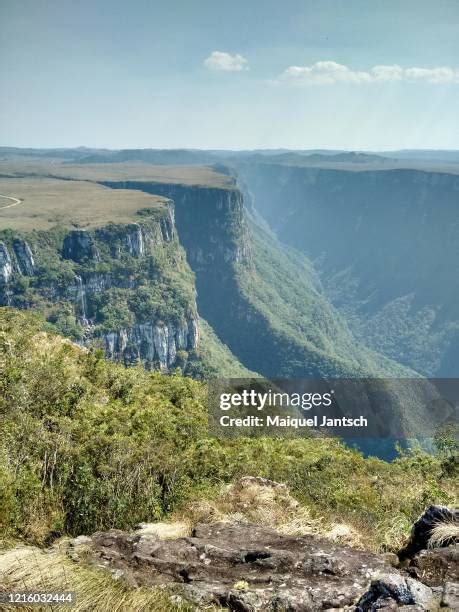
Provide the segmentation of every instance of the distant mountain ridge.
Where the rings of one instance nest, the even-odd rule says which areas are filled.
[[[26,159],[45,160],[54,160],[60,163],[82,163],[86,164],[107,163],[139,162],[162,165],[206,165],[244,162],[257,163],[264,162],[306,165],[311,164],[331,164],[380,165],[385,167],[391,164],[406,166],[440,167],[444,165],[451,171],[458,171],[459,151],[449,150],[438,150],[352,151],[317,149],[292,150],[286,149],[220,150],[204,150],[188,148],[163,149],[157,148],[110,149],[81,147],[73,148],[54,148],[48,149],[30,148],[0,147],[0,160],[22,160]]]

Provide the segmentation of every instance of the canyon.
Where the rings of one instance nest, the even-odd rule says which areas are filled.
[[[131,366],[142,362],[147,369],[174,370],[196,377],[260,375],[271,378],[404,378],[454,374],[457,324],[454,305],[459,293],[456,281],[442,267],[443,259],[455,262],[458,257],[454,215],[458,175],[408,168],[395,168],[373,156],[340,156],[334,167],[313,155],[309,166],[240,157],[218,158],[214,166],[172,166],[133,162],[107,163],[49,163],[41,161],[0,162],[0,191],[21,197],[21,206],[0,212],[0,298],[3,305],[40,311],[48,326],[86,346],[100,346],[108,357]],[[410,401],[405,397],[399,400],[401,410]]]
[[[361,168],[357,171],[335,167],[301,167],[267,163],[261,164],[240,163],[238,169],[256,207],[282,242],[301,250],[313,261],[327,296],[345,318],[355,336],[377,351],[427,376],[452,377],[457,376],[459,320],[457,314],[459,286],[456,276],[451,272],[459,261],[458,218],[459,174],[437,168]]]

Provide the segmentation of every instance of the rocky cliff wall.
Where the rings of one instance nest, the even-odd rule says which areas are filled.
[[[199,341],[199,330],[192,276],[177,238],[173,204],[169,203],[168,207],[153,217],[140,216],[138,222],[117,225],[111,224],[89,231],[80,229],[33,232],[29,235],[20,236],[11,231],[2,232],[0,244],[0,305],[9,305],[21,308],[33,308],[46,314],[49,323],[84,345],[101,344],[109,357],[129,364],[142,361],[148,366],[165,370],[176,365],[178,351],[195,351]]]
[[[111,181],[102,183],[108,187],[122,189],[135,189],[169,198],[174,202],[176,225],[180,242],[185,248],[187,260],[195,274],[199,312],[207,320],[223,342],[250,367],[256,370],[260,362],[260,342],[266,355],[273,354],[271,341],[266,334],[266,321],[241,292],[238,276],[241,271],[249,272],[253,268],[252,238],[242,193],[237,187],[232,189],[139,181]],[[274,356],[270,374],[278,372],[278,360]]]
[[[195,274],[199,312],[208,321],[219,337],[246,366],[267,376],[287,377],[320,376],[325,374],[346,375],[357,372],[357,360],[347,365],[331,353],[327,353],[308,341],[307,332],[299,333],[300,327],[319,336],[323,333],[335,340],[337,355],[341,344],[347,344],[341,353],[352,354],[352,340],[341,341],[340,323],[335,323],[328,304],[320,297],[304,264],[296,265],[269,234],[263,232],[252,222],[240,190],[137,181],[103,183],[111,188],[136,189],[173,199],[179,237],[186,250],[187,259]],[[291,312],[291,301],[299,302],[308,318]],[[310,320],[311,312],[316,312],[314,323]],[[298,317],[294,322],[289,319],[291,314]],[[284,333],[291,326],[295,333]],[[271,293],[274,300],[267,297]]]
[[[136,181],[104,181],[103,185],[113,188],[134,189],[169,198],[173,201],[176,212],[176,223],[181,243],[185,247],[188,261],[196,273],[211,266],[219,267],[220,271],[234,263],[250,265],[250,239],[246,220],[242,193],[237,189],[229,189],[198,186],[188,186],[177,184]]]

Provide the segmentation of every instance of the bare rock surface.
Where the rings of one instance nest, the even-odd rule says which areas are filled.
[[[459,545],[456,544],[445,548],[440,548],[422,551],[411,560],[408,570],[411,575],[417,579],[430,586],[435,587],[441,586],[447,582],[454,583],[459,583]]]
[[[80,548],[92,562],[111,571],[118,578],[124,579],[133,586],[169,585],[176,592],[181,592],[201,608],[212,604],[236,611],[250,611],[269,610],[275,611],[356,610],[363,612],[375,610],[436,610],[440,604],[451,607],[448,602],[454,603],[454,589],[443,586],[435,589],[393,567],[386,556],[342,546],[314,535],[298,537],[282,535],[271,529],[253,524],[216,523],[212,525],[196,524],[191,536],[163,540],[153,533],[111,531],[94,534],[89,540],[73,541],[72,555],[78,559]]]
[[[390,573],[380,576],[373,579],[370,587],[358,603],[356,609],[359,612],[369,612],[375,610],[397,610],[401,609],[434,611],[439,607],[439,599],[432,589],[418,581],[397,573]]]

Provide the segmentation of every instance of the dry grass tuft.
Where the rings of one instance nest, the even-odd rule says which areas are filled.
[[[444,546],[451,543],[457,542],[459,539],[459,521],[450,520],[448,521],[439,521],[432,530],[428,545],[431,548],[436,548]]]
[[[137,526],[136,533],[140,535],[156,535],[161,540],[167,540],[190,536],[191,534],[191,523],[188,521],[177,521],[173,522],[142,523]]]
[[[317,519],[312,517],[307,507],[303,506],[291,495],[287,486],[264,478],[248,477],[243,477],[235,483],[225,487],[214,501],[204,500],[190,504],[186,509],[186,515],[193,523],[198,522],[212,523],[219,522],[242,523],[253,523],[274,529],[279,533],[292,536],[317,535],[324,537],[340,544],[351,546],[358,548],[363,548],[361,536],[355,528],[342,524],[328,524],[322,519]]]
[[[352,526],[342,523],[337,523],[328,530],[323,533],[324,537],[333,541],[341,545],[364,549],[364,547],[361,534]]]
[[[177,596],[171,597],[159,588],[131,587],[122,580],[106,571],[73,561],[66,554],[66,543],[58,547],[46,551],[28,546],[22,546],[0,553],[0,592],[25,591],[37,592],[56,591],[74,591],[76,595],[76,605],[70,609],[76,612],[95,610],[99,612],[111,612],[144,611],[161,612],[192,611],[194,607],[186,603]],[[69,610],[68,606],[52,606],[56,610]],[[21,610],[30,610],[36,612],[41,608],[21,607]],[[7,611],[18,609],[6,606],[1,609]]]
[[[406,545],[407,537],[411,530],[412,526],[412,521],[406,516],[398,516],[392,518],[383,525],[373,525],[369,524],[364,526],[362,530],[366,537],[366,547],[377,552],[399,551]]]
[[[264,478],[258,478],[251,476],[245,476],[236,482],[223,488],[219,496],[214,501],[204,500],[192,503],[186,509],[186,516],[193,523],[199,522],[208,523],[224,522],[233,523],[252,523],[273,529],[280,533],[293,536],[312,535],[317,535],[342,545],[357,548],[364,549],[364,539],[358,529],[347,524],[326,522],[323,518],[313,518],[307,507],[301,505],[291,494],[287,486]]]
[[[218,498],[212,502],[207,500],[193,503],[187,508],[187,512],[194,522],[229,522],[234,523],[249,522],[272,528],[281,533],[288,535],[302,535],[320,533],[320,521],[312,519],[307,509],[302,506],[291,496],[287,486],[263,478],[245,477],[232,484],[225,487]]]

